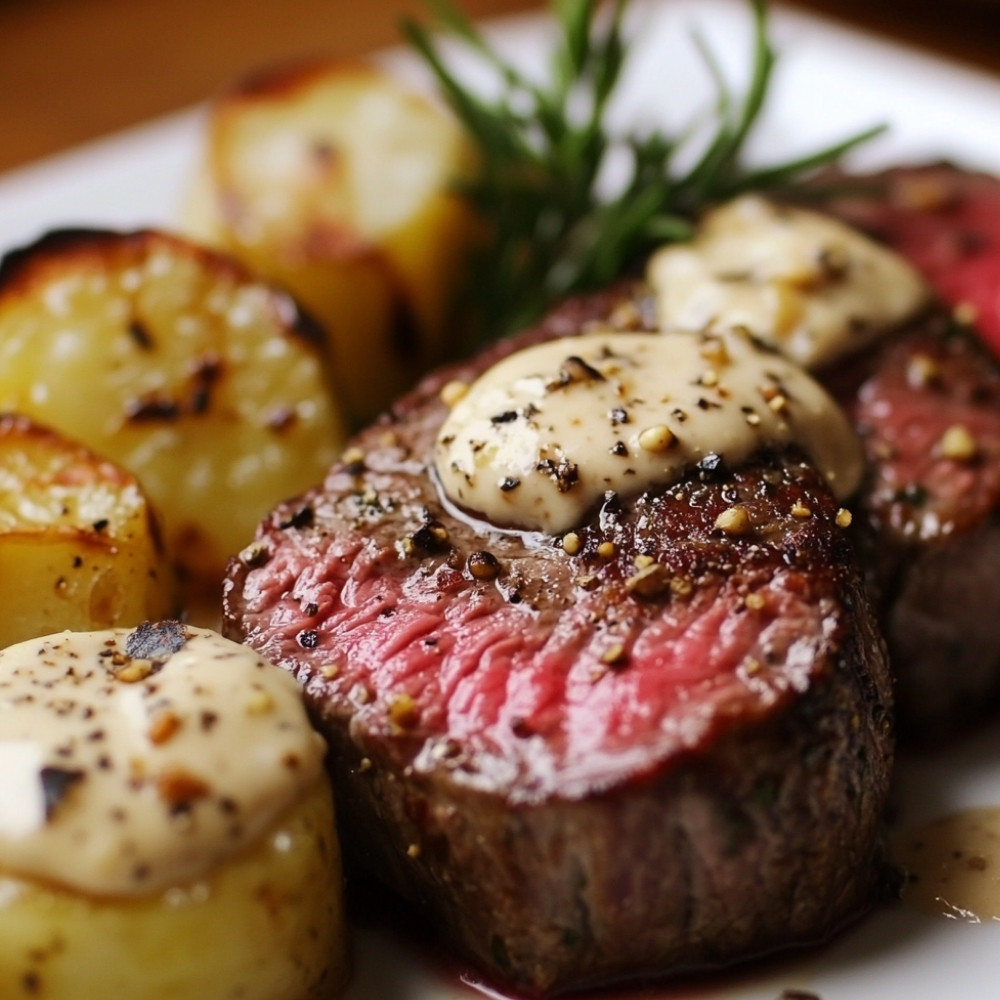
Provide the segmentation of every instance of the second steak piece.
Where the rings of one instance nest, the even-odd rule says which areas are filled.
[[[895,674],[897,715],[901,731],[908,740],[927,743],[958,733],[996,707],[1000,691],[1000,367],[972,332],[938,311],[901,332],[856,363],[849,377],[856,382],[846,402],[865,444],[870,472],[856,503],[863,553]]]
[[[871,537],[866,561],[872,570],[882,622],[897,676],[898,719],[908,738],[929,741],[956,733],[995,709],[1000,698],[1000,406],[1000,295],[1000,179],[942,163],[892,169],[865,179],[864,188],[877,196],[846,199],[833,205],[839,215],[891,246],[921,270],[954,317],[940,309],[893,337],[853,367],[854,388],[847,403],[864,438],[871,472],[860,506]]]
[[[226,631],[294,673],[329,744],[346,850],[377,877],[410,899],[489,982],[536,995],[729,963],[825,936],[872,904],[879,875],[879,831],[891,763],[890,688],[883,649],[866,602],[838,506],[818,472],[795,451],[764,452],[743,468],[728,469],[710,457],[679,484],[626,499],[610,493],[586,523],[562,538],[494,530],[452,514],[441,501],[431,473],[431,445],[446,412],[438,392],[450,377],[473,378],[487,363],[484,359],[428,379],[386,418],[361,434],[320,488],[277,508],[230,570],[225,601]]]

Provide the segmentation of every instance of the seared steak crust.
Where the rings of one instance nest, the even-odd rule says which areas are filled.
[[[445,413],[438,391],[448,379],[472,377],[511,345],[433,376],[357,439],[320,487],[274,511],[230,570],[225,597],[226,631],[295,673],[329,742],[346,849],[378,877],[416,902],[489,979],[533,994],[551,993],[621,978],[671,973],[821,938],[871,903],[892,751],[888,669],[836,504],[818,473],[798,453],[766,453],[739,470],[710,460],[681,483],[628,498],[610,494],[570,539],[501,532],[460,515],[441,499],[429,469],[432,442]],[[617,291],[568,305],[525,341],[581,330],[589,319],[614,313],[622,326],[643,326],[642,305]],[[719,513],[736,506],[746,509],[750,530],[729,534],[715,527]]]

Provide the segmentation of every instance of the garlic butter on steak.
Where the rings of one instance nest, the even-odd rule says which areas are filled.
[[[659,324],[666,329],[721,330],[744,327],[804,367],[816,370],[868,347],[882,335],[925,309],[931,300],[928,283],[905,258],[834,217],[792,206],[775,203],[756,195],[744,195],[706,214],[691,242],[668,245],[651,257],[647,276],[655,291]]]
[[[846,410],[863,442],[867,472],[853,507],[866,576],[895,672],[897,716],[903,736],[912,741],[933,742],[965,729],[1000,704],[1000,587],[995,586],[1000,558],[1000,368],[1000,312],[996,290],[1000,261],[1000,180],[945,164],[895,168],[874,176],[832,178],[833,188],[846,193],[832,202],[818,201],[825,215],[747,195],[706,214],[692,243],[665,248],[653,257],[647,276],[656,293],[656,323],[711,329],[739,323],[813,369]]]
[[[841,500],[857,489],[864,464],[859,440],[835,401],[803,369],[758,344],[743,330],[726,330],[712,335],[670,332],[655,337],[647,333],[596,332],[550,341],[517,351],[490,367],[462,393],[438,432],[435,470],[449,499],[493,523],[556,534],[575,528],[609,490],[627,497],[674,482],[710,456],[735,467],[763,448],[796,443],[809,455]]]

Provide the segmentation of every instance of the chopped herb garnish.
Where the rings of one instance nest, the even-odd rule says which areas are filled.
[[[47,766],[40,769],[39,778],[41,783],[44,801],[46,820],[50,819],[64,799],[70,788],[84,778],[84,771],[76,769],[68,769],[52,766]]]
[[[130,658],[157,660],[167,658],[183,648],[187,640],[187,634],[184,624],[175,620],[167,620],[156,623],[145,621],[129,634],[126,641],[126,653]]]

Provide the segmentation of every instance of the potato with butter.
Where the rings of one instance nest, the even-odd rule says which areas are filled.
[[[339,451],[344,431],[333,394],[329,361],[323,335],[286,294],[253,277],[236,262],[173,235],[149,230],[127,233],[100,231],[59,231],[7,256],[0,267],[0,410],[17,411],[70,435],[135,474],[163,519],[166,548],[178,571],[186,600],[218,592],[226,560],[250,541],[257,523],[276,502],[316,482]]]
[[[478,232],[471,209],[454,186],[474,168],[471,146],[459,123],[441,107],[374,66],[318,60],[259,73],[219,96],[209,111],[204,154],[185,209],[185,224],[196,237],[238,256],[256,271],[288,287],[323,323],[331,335],[346,408],[357,419],[369,419],[412,384],[419,372],[444,357],[454,325],[455,300],[465,275],[463,261]]]
[[[151,504],[134,476],[80,444],[16,414],[0,413],[0,607],[0,647],[64,628],[81,630],[133,625],[170,614],[177,608],[174,583]]]
[[[141,899],[99,898],[0,874],[0,995],[7,1000],[43,997],[47,1000],[323,1000],[336,996],[348,975],[343,914],[338,897],[339,861],[328,790],[319,788],[260,843],[209,877]]]
[[[350,970],[342,897],[342,871],[330,785],[323,766],[326,745],[310,725],[293,676],[214,632],[167,620],[129,629],[63,632],[0,649],[0,997],[9,1000],[331,1000],[345,984]]]

